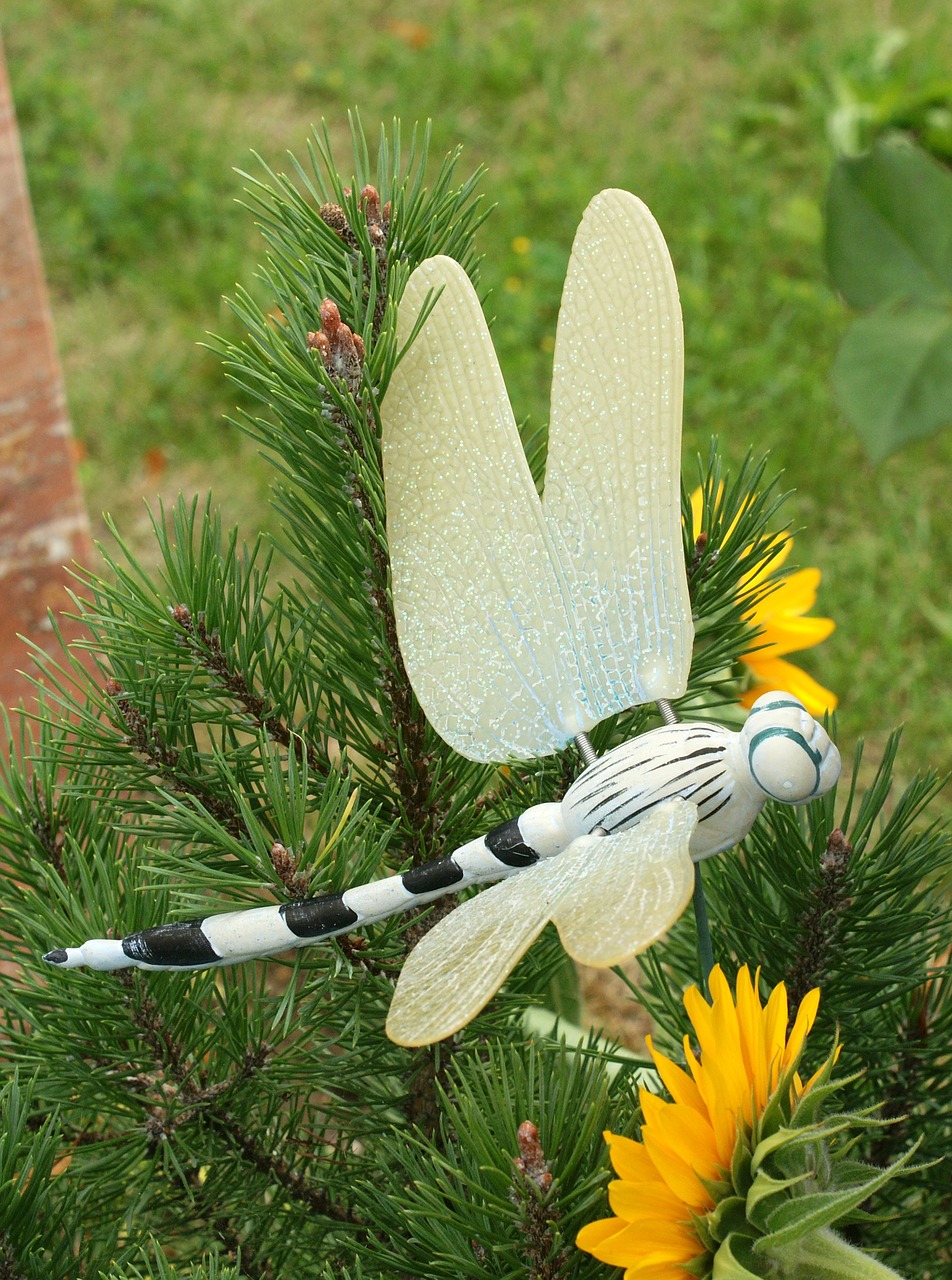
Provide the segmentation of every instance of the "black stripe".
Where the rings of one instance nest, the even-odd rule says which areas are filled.
[[[586,822],[597,818],[604,825],[605,821],[613,819],[619,812],[624,812],[630,804],[640,801],[646,794],[653,796],[649,804],[634,812],[646,812],[656,804],[673,797],[690,798],[697,790],[713,781],[720,783],[723,773],[720,761],[712,761],[704,772],[695,765],[669,781],[662,792],[653,792],[646,788],[636,791],[630,788],[621,789],[606,797],[602,797],[583,811]],[[685,779],[698,779],[690,791],[681,786]],[[605,807],[620,798],[620,802],[612,810]],[[715,771],[712,776],[711,769]]]
[[[699,811],[707,804],[724,793],[724,779],[714,780],[713,786],[703,795],[698,795],[705,783],[700,784],[689,793],[685,794],[683,798],[687,799],[696,805]]]
[[[623,812],[620,821],[610,824],[606,815],[602,817],[599,824],[609,835],[617,830],[626,830],[634,826],[647,814],[660,804],[671,798],[667,796],[655,796],[649,803],[629,812]],[[624,806],[618,806],[612,816],[622,810]]]
[[[586,787],[586,793],[589,798],[594,798],[627,774],[637,772],[639,778],[652,772],[677,764],[707,756],[722,757],[724,752],[723,744],[701,747],[674,757],[660,754],[638,761],[627,760],[614,762],[615,767],[603,777],[599,772],[597,785]],[[633,789],[631,782],[626,784],[626,790]],[[642,784],[640,790],[647,790],[646,786]],[[594,774],[589,780],[594,781]]]
[[[531,865],[538,861],[539,854],[524,842],[517,818],[498,826],[489,832],[484,838],[487,848],[504,865],[512,867],[523,867]]]
[[[599,813],[613,802],[620,799],[623,804],[627,802],[637,802],[645,793],[645,787],[638,790],[630,787],[625,787],[615,790],[594,800],[584,812],[585,821],[590,821],[596,813]],[[618,805],[611,813],[615,812],[623,805]]]
[[[212,964],[221,959],[203,932],[201,919],[157,926],[127,936],[121,940],[122,951],[130,958],[142,962],[170,967],[190,967]]]
[[[587,777],[584,793],[588,798],[593,798],[603,794],[606,790],[619,786],[619,779],[634,771],[632,765],[629,763],[603,778],[599,778],[596,786],[591,785],[594,780]],[[623,784],[626,790],[634,790],[636,785],[629,782]],[[640,767],[638,773],[640,774]]]
[[[464,871],[449,856],[410,870],[401,876],[402,885],[411,893],[422,894],[451,887],[464,878]]]
[[[719,757],[723,755],[723,746],[701,748],[681,755],[658,760],[651,764],[650,771],[685,762],[705,756],[714,755]]]
[[[732,797],[732,793],[728,793],[719,805],[718,805],[708,813],[699,816],[699,821],[705,821],[711,819],[725,807],[730,801]]]
[[[609,813],[603,813],[597,816],[602,825],[610,824],[609,829],[616,829],[621,825],[630,826],[634,815],[648,812],[657,805],[676,798],[695,803],[694,797],[701,788],[713,781],[719,791],[723,776],[719,774],[716,778],[701,778],[694,787],[688,788],[683,785],[676,785],[682,782],[681,778],[673,780],[667,789],[659,793],[655,793],[649,803],[635,810],[629,810],[627,805],[623,803],[618,805]],[[643,796],[639,795],[634,799],[641,800]],[[619,819],[615,820],[617,815],[621,815]]]
[[[297,937],[317,938],[345,930],[357,923],[360,917],[357,912],[343,904],[343,894],[328,894],[316,898],[283,904],[279,909],[285,924]]]

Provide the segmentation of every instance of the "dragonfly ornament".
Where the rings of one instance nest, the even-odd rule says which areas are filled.
[[[554,922],[567,952],[581,963],[608,968],[644,950],[675,922],[692,896],[695,862],[733,846],[746,834],[768,798],[799,804],[826,793],[839,777],[840,756],[822,726],[789,694],[771,691],[757,700],[739,734],[707,722],[677,723],[668,703],[686,691],[693,630],[680,527],[680,441],[683,371],[682,323],[674,270],[660,229],[642,202],[624,190],[605,190],[586,209],[571,251],[555,342],[548,457],[542,499],[534,485],[478,298],[463,268],[447,257],[430,258],[412,273],[398,311],[398,342],[405,347],[427,306],[432,307],[394,375],[383,404],[383,453],[394,609],[407,676],[433,728],[458,752],[477,761],[526,760],[557,752],[575,739],[587,764],[560,803],[539,804],[435,862],[339,893],[150,928],[118,940],[95,939],[45,955],[58,967],[193,969],[230,964],[322,941],[478,883],[504,881],[464,902],[421,939],[404,964],[386,1024],[389,1036],[405,1046],[431,1043],[459,1030],[481,1010],[548,922]],[[586,732],[608,715],[656,700],[667,723],[596,758]]]

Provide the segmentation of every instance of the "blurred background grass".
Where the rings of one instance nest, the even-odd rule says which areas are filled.
[[[952,74],[952,12],[941,2],[838,0],[700,0],[515,3],[511,0],[351,0],[342,6],[286,0],[5,0],[2,27],[91,513],[110,511],[133,544],[149,555],[142,498],[213,489],[227,519],[248,534],[270,525],[267,472],[247,440],[223,421],[236,402],[215,357],[198,345],[206,331],[237,334],[222,297],[239,281],[250,287],[263,248],[241,198],[239,168],[258,173],[252,149],[278,170],[288,149],[303,157],[309,127],[325,117],[343,162],[350,151],[345,112],[356,104],[372,140],[380,120],[434,120],[434,158],[463,142],[462,174],[485,164],[484,192],[497,209],[480,235],[500,356],[518,416],[544,422],[557,303],[572,236],[584,204],[604,185],[624,186],[643,196],[664,228],[679,276],[686,328],[685,470],[716,433],[729,459],[770,449],[770,472],[784,471],[798,562],[824,571],[817,612],[835,617],[839,630],[801,663],[841,696],[840,735],[848,747],[862,734],[874,760],[891,726],[908,723],[900,773],[952,766],[952,699],[946,690],[951,642],[929,618],[949,608],[951,432],[910,448],[872,470],[831,402],[828,369],[848,317],[826,282],[821,253],[823,191],[832,159],[826,123],[844,79],[863,79],[887,30],[904,28],[909,42],[897,66],[909,83]]]

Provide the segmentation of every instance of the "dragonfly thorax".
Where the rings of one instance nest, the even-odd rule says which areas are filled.
[[[826,793],[839,777],[840,756],[825,731],[792,695],[770,693],[757,700],[740,734],[709,722],[688,722],[664,726],[621,744],[584,770],[568,790],[562,802],[562,818],[568,840],[601,828],[608,834],[632,828],[663,802],[681,798],[697,806],[698,822],[690,841],[690,853],[695,862],[731,847],[745,836],[768,798],[799,804]]]
[[[569,839],[599,828],[609,834],[634,827],[663,802],[681,797],[697,805],[698,823],[691,840],[691,855],[696,861],[731,846],[746,833],[764,802],[764,796],[738,777],[732,746],[739,736],[714,723],[696,722],[664,726],[621,744],[590,766],[572,784],[562,802],[563,819]]]

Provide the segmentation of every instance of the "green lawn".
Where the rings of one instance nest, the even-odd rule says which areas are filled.
[[[892,725],[909,724],[900,773],[952,766],[952,700],[946,691],[950,649],[919,604],[948,608],[952,537],[948,517],[952,431],[871,469],[831,402],[827,373],[847,316],[826,285],[820,249],[822,195],[831,155],[824,128],[833,80],[868,57],[881,30],[862,0],[757,0],[517,4],[513,0],[325,5],[290,0],[71,0],[5,0],[3,30],[76,430],[85,450],[83,476],[92,511],[111,510],[132,542],[147,547],[141,496],[213,488],[227,519],[250,534],[269,521],[266,474],[248,442],[222,419],[236,402],[214,356],[198,346],[207,331],[237,332],[220,296],[252,280],[261,247],[234,168],[257,172],[252,149],[280,170],[287,149],[303,156],[309,127],[324,117],[347,155],[346,109],[356,104],[370,134],[380,120],[433,118],[435,157],[462,142],[465,170],[485,164],[484,190],[497,209],[481,234],[497,342],[518,415],[545,420],[552,333],[568,247],[584,203],[604,185],[626,186],[649,202],[668,238],[681,284],[688,354],[685,421],[686,467],[716,433],[730,459],[769,449],[772,469],[785,472],[799,563],[823,568],[819,611],[837,618],[838,631],[803,664],[841,696],[840,736],[848,745],[864,734],[874,758]],[[890,19],[910,32],[909,79],[952,65],[952,15],[943,4],[898,0]]]

